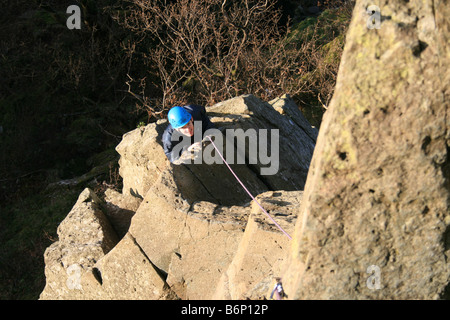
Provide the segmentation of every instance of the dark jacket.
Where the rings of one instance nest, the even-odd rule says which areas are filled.
[[[185,136],[179,133],[173,128],[170,123],[163,133],[162,139],[164,151],[166,155],[170,162],[177,160],[184,151],[192,144],[201,140],[205,131],[211,128],[215,128],[214,124],[210,120],[206,114],[206,110],[205,107],[197,105],[188,105],[182,107],[186,110],[192,115],[194,121],[202,121],[202,131],[200,136],[194,126],[194,136],[190,137]],[[179,144],[179,143],[183,143],[183,148],[176,154],[173,150],[175,146]]]

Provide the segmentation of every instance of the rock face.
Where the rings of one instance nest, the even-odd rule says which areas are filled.
[[[318,132],[309,124],[293,101],[288,95],[275,99],[269,103],[265,103],[251,95],[244,95],[216,105],[208,109],[212,121],[225,130],[229,128],[245,130],[243,131],[262,129],[279,129],[279,167],[276,174],[271,174],[260,177],[270,190],[303,190]],[[256,172],[260,172],[266,166],[257,158],[257,163],[249,166]],[[247,145],[245,151],[246,157],[249,157],[249,146]],[[267,147],[270,151],[272,147],[270,142]]]
[[[166,158],[161,145],[161,137],[167,121],[160,121],[126,134],[118,146],[120,170],[124,186],[122,194],[109,189],[105,194],[105,200],[101,201],[91,190],[86,189],[58,230],[59,240],[46,250],[45,257],[47,284],[40,299],[254,299],[268,297],[268,290],[280,274],[282,264],[288,252],[289,240],[261,211],[235,179],[225,164],[170,164]],[[292,233],[318,131],[309,125],[288,95],[267,103],[247,94],[208,108],[208,115],[224,135],[223,143],[226,153],[226,129],[242,128],[246,133],[248,129],[279,129],[279,150],[284,154],[277,164],[278,176],[260,174],[268,164],[265,160],[252,163],[233,163],[229,165],[259,202],[286,232]],[[250,156],[248,142],[242,149],[246,159]]]
[[[45,288],[41,295],[41,299],[46,299],[57,298],[64,299],[71,298],[75,299],[84,297],[81,291],[81,280],[79,276],[85,270],[92,270],[95,263],[107,254],[118,242],[118,238],[111,225],[101,209],[101,201],[91,190],[85,189],[80,195],[76,204],[63,222],[58,227],[58,233],[59,241],[52,244],[45,252],[44,258],[46,266],[45,270],[47,282]]]
[[[293,246],[283,278],[284,287],[289,297],[295,299],[426,299],[449,298],[450,214],[449,210],[450,182],[450,112],[449,104],[450,72],[450,21],[448,17],[450,7],[447,2],[425,1],[421,2],[387,1],[377,2],[382,14],[380,29],[370,29],[366,27],[369,16],[365,11],[373,2],[357,0],[340,67],[334,96],[322,123],[297,222]]]
[[[281,274],[286,252],[290,247],[290,240],[272,224],[267,224],[267,219],[256,204],[252,202],[250,218],[237,250],[226,272],[222,274],[219,284],[212,299],[224,299],[231,300],[268,298],[276,277]],[[278,220],[284,230],[291,234],[296,220],[296,215],[304,192],[290,191],[272,192],[262,193],[257,199],[260,203],[274,218]]]

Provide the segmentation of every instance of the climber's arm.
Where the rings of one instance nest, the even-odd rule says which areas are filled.
[[[172,163],[179,157],[181,153],[177,155],[175,154],[174,150],[174,146],[172,142],[172,136],[173,130],[166,130],[163,135],[162,139],[164,152],[169,161]]]
[[[187,154],[192,152],[189,149],[191,144],[189,138],[181,134],[174,130],[170,130],[165,132],[164,132],[162,140],[163,142],[163,148],[166,156],[170,162],[174,164],[178,164],[183,163],[185,159],[191,157]],[[172,137],[174,133],[177,136]],[[191,145],[193,146],[197,144]]]

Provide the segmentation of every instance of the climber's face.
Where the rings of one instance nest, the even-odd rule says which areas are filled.
[[[192,117],[191,119],[186,125],[182,127],[177,129],[181,134],[188,136],[193,136],[194,132],[194,127]]]

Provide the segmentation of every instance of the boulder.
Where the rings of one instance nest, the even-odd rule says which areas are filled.
[[[39,299],[83,299],[85,295],[81,282],[82,275],[91,271],[96,262],[106,255],[118,242],[118,238],[111,225],[101,209],[102,203],[92,190],[86,188],[80,195],[76,203],[66,218],[62,221],[57,230],[59,240],[46,249],[44,256],[45,265],[46,285]]]
[[[58,234],[59,240],[51,245],[46,251],[44,257],[45,261],[46,285],[40,296],[40,300],[55,299],[62,299],[66,300],[79,299],[176,299],[176,295],[169,288],[160,272],[149,260],[130,234],[126,234],[119,242],[117,236],[102,209],[106,205],[89,189],[85,189],[80,195],[78,200],[71,211],[58,227]]]
[[[170,300],[178,298],[168,286],[165,280],[165,275],[161,273],[151,262],[130,234],[126,234],[122,240],[106,255],[96,263],[90,274],[86,276],[83,283],[90,284],[85,286],[90,294],[85,296],[84,298],[107,300]]]

